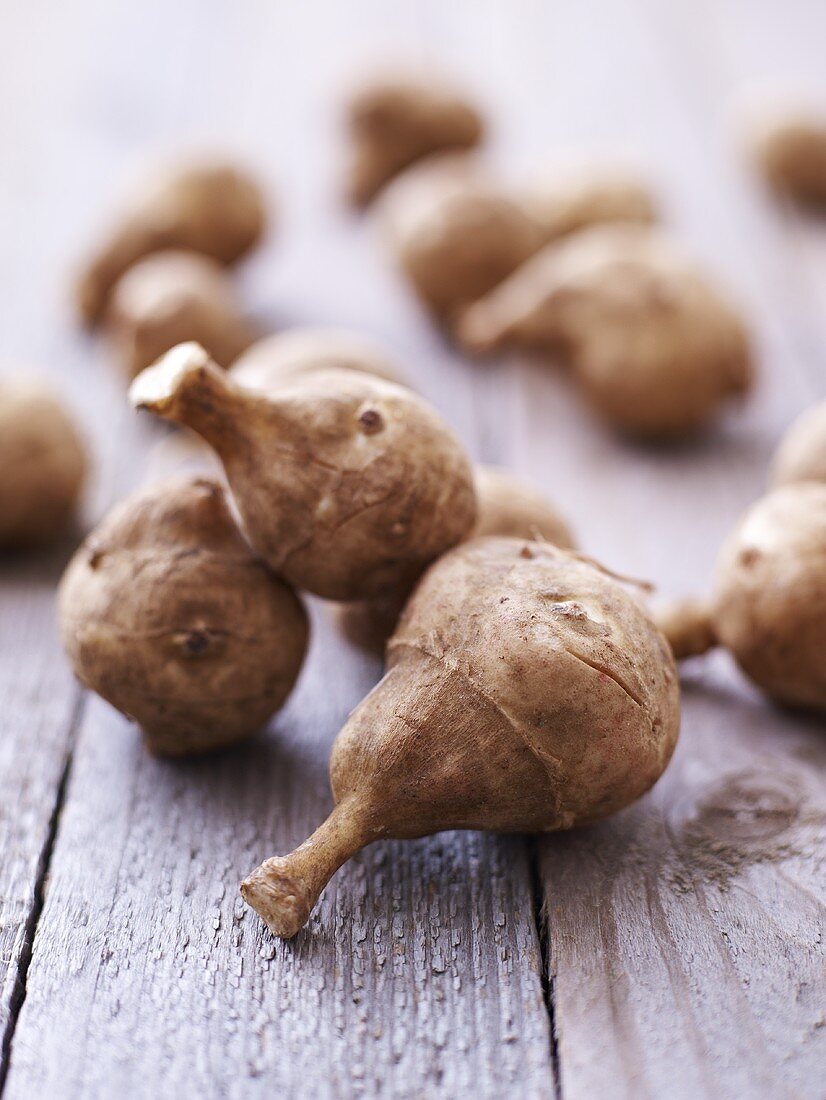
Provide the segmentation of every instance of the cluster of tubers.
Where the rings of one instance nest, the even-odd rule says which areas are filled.
[[[258,244],[268,219],[259,185],[232,164],[215,160],[175,165],[140,190],[99,244],[76,283],[77,310],[88,325],[102,325],[128,378],[132,405],[193,430],[220,459],[228,488],[209,478],[178,479],[138,491],[113,510],[76,550],[59,587],[62,640],[79,679],[139,725],[150,752],[175,758],[222,748],[253,735],[283,706],[299,675],[309,640],[308,618],[299,591],[337,602],[348,634],[386,645],[385,676],[349,717],[334,743],[329,772],[336,807],[316,832],[290,855],[269,858],[241,884],[242,895],[279,937],[297,934],[335,871],[364,846],[382,837],[414,838],[451,828],[546,832],[592,823],[635,801],[659,779],[675,748],[680,718],[676,661],[724,645],[756,684],[781,704],[826,709],[826,404],[811,410],[789,431],[774,459],[771,491],[748,512],[721,551],[713,595],[652,614],[619,578],[578,553],[568,524],[542,495],[503,469],[474,465],[442,417],[406,385],[390,351],[354,331],[306,327],[259,338],[238,301],[227,269]],[[513,347],[563,359],[596,413],[626,435],[663,441],[698,431],[730,400],[747,393],[754,373],[748,335],[738,311],[656,223],[657,205],[645,183],[620,166],[555,169],[520,191],[492,182],[473,155],[486,129],[481,113],[456,87],[427,75],[373,80],[351,96],[347,117],[351,142],[348,194],[360,206],[378,197],[391,248],[418,298],[466,351],[479,355]],[[0,386],[0,547],[29,546],[55,538],[73,516],[85,474],[85,453],[74,428],[51,394],[32,385]],[[756,149],[765,173],[778,188],[806,201],[826,200],[826,127],[796,120],[764,130]]]

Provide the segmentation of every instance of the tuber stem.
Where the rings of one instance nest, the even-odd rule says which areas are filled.
[[[718,644],[713,622],[711,609],[708,604],[693,600],[678,601],[661,611],[655,616],[658,626],[667,639],[676,660],[680,660],[703,654]]]
[[[352,796],[337,804],[327,818],[308,839],[289,855],[272,857],[264,862],[241,883],[240,892],[246,903],[256,910],[274,934],[285,939],[293,937],[305,924],[322,891],[337,870],[363,847],[375,838]]]
[[[129,400],[135,408],[148,410],[164,418],[190,427],[204,438],[222,457],[238,436],[237,426],[245,420],[240,406],[249,403],[250,398],[211,358],[202,346],[193,341],[175,346],[153,365],[140,373],[129,388]]]

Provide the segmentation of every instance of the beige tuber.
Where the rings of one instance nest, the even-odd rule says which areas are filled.
[[[522,205],[537,227],[542,244],[548,243],[590,226],[603,223],[624,222],[648,224],[657,221],[657,207],[649,188],[630,170],[618,165],[583,165],[554,165],[524,191]]]
[[[275,575],[248,549],[232,517],[223,490],[214,480],[196,479],[166,483],[135,494],[113,510],[77,551],[62,580],[59,595],[59,619],[64,644],[79,680],[141,726],[149,750],[163,756],[189,756],[229,745],[257,732],[284,703],[300,671],[308,640],[307,614],[292,588]]]
[[[412,583],[428,563],[464,537],[475,520],[476,505],[471,466],[460,443],[435,411],[408,389],[353,370],[320,370],[296,377],[269,397],[244,388],[221,371],[197,344],[182,344],[136,378],[129,393],[134,405],[186,425],[206,439],[220,457],[251,544],[271,567],[300,588],[326,598],[348,600],[367,598]]]
[[[252,341],[252,332],[225,271],[214,259],[196,252],[167,250],[150,255],[129,268],[113,288],[106,314],[106,325],[127,377],[132,378],[176,344],[191,340],[199,342],[221,366],[228,367]]]
[[[752,143],[754,155],[761,170],[771,185],[779,192],[802,203],[820,206],[826,204],[826,114],[789,110],[773,110],[753,128]]]
[[[826,484],[826,400],[807,410],[792,425],[785,435],[776,453],[771,472],[771,481],[773,485],[804,481],[814,481]]]
[[[5,378],[0,381],[0,549],[27,549],[55,542],[66,532],[76,514],[86,475],[87,461],[85,448],[74,422],[47,385],[27,378]]]
[[[500,536],[547,541],[561,548],[572,549],[576,544],[570,527],[542,493],[508,470],[496,466],[477,465],[474,470],[474,481],[477,500],[477,520],[467,537]],[[341,605],[338,609],[338,622],[348,639],[360,647],[381,652],[396,626],[410,590],[388,594],[376,599]]]
[[[358,371],[404,385],[404,380],[394,363],[391,354],[379,343],[359,333],[348,330],[308,327],[291,329],[256,341],[233,363],[230,374],[235,382],[262,393],[270,393],[280,387],[283,382],[320,369],[341,368]]]
[[[254,180],[230,163],[218,160],[178,164],[158,173],[137,190],[119,218],[100,242],[80,274],[76,286],[77,306],[83,320],[94,325],[101,317],[114,284],[130,266],[151,253],[167,249],[184,249],[202,253],[225,265],[235,263],[261,239],[266,221],[263,196]]]
[[[460,309],[489,292],[537,250],[541,242],[536,225],[519,204],[456,157],[440,157],[409,170],[392,183],[381,201],[391,250],[420,300],[440,318],[449,321]]]
[[[420,76],[393,76],[373,78],[351,96],[346,113],[352,148],[348,177],[348,189],[351,200],[358,205],[367,205],[390,179],[415,162],[432,153],[473,148],[480,143],[484,127],[480,113],[464,96],[436,74],[430,73]]]
[[[651,439],[681,437],[702,427],[726,400],[745,392],[751,384],[752,364],[746,331],[739,314],[666,235],[652,228],[629,225],[605,225],[580,231],[558,245],[547,246],[494,290],[466,311],[458,328],[460,340],[473,352],[486,352],[506,345],[560,353],[568,359],[588,400],[604,419],[628,435]]]
[[[352,713],[333,745],[329,772],[336,805],[326,822],[291,855],[266,860],[241,886],[242,895],[278,936],[291,937],[304,925],[322,890],[337,869],[364,846],[382,837],[413,838],[458,828],[529,832],[565,829],[597,821],[638,799],[661,775],[673,751],[679,728],[679,695],[676,671],[666,643],[637,600],[598,568],[546,543],[487,538],[473,540],[443,556],[421,579],[388,646],[387,671],[381,682]]]
[[[746,674],[766,693],[782,704],[826,710],[826,483],[802,482],[775,489],[751,507],[724,546],[718,561],[714,592],[708,604],[689,602],[671,607],[659,619],[678,659],[697,655],[717,644],[728,649]]]

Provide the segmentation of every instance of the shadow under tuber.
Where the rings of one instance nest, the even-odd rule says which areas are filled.
[[[679,729],[679,687],[669,646],[638,601],[601,569],[547,543],[484,537],[464,544],[441,557],[421,579],[388,646],[386,676],[352,713],[333,745],[329,772],[336,805],[327,820],[292,854],[268,859],[241,884],[241,893],[277,936],[289,938],[300,930],[334,871],[366,845],[382,837],[415,838],[450,829],[532,832],[565,829],[599,820],[639,798],[660,777],[674,749]]]
[[[471,465],[458,439],[434,410],[408,389],[353,370],[318,370],[290,379],[276,392],[259,394],[235,382],[195,343],[177,346],[133,382],[130,395],[133,405],[192,428],[213,447],[223,464],[242,522],[252,546],[274,570],[301,589],[329,599],[353,601],[410,586],[430,562],[463,538],[476,520],[476,504]]]

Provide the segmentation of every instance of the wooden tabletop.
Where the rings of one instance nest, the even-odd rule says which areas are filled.
[[[583,547],[616,569],[652,579],[666,596],[706,590],[721,540],[746,505],[761,494],[773,445],[794,415],[826,391],[826,226],[771,199],[740,157],[730,111],[739,92],[758,81],[811,89],[826,99],[826,6],[816,0],[586,0],[562,5],[529,0],[283,1],[158,0],[130,5],[93,0],[0,5],[0,364],[49,372],[83,421],[97,458],[88,519],[168,463],[169,433],[130,411],[105,347],[77,333],[67,306],[70,267],[124,185],[147,160],[182,147],[226,149],[253,162],[278,199],[278,228],[238,278],[263,324],[343,323],[388,340],[415,384],[449,417],[476,458],[508,465],[540,484],[574,524]],[[380,675],[380,663],[346,644],[321,605],[313,606],[314,643],[297,690],[266,736],[235,752],[182,765],[150,759],[127,720],[76,687],[55,638],[53,590],[71,546],[44,558],[0,563],[0,1077],[9,1100],[49,1097],[596,1097],[823,1097],[826,1080],[826,990],[823,929],[826,736],[821,723],[780,712],[756,693],[721,653],[685,667],[682,741],[667,775],[641,803],[596,828],[536,840],[469,833],[374,845],[338,873],[305,931],[289,944],[274,940],[238,897],[237,882],[262,859],[299,843],[330,809],[325,759],[341,720]],[[666,221],[733,293],[751,318],[762,371],[756,396],[695,444],[665,451],[623,445],[595,420],[559,374],[515,360],[482,366],[463,361],[432,329],[395,274],[372,224],[341,205],[337,87],[348,74],[386,55],[436,61],[473,87],[492,118],[491,165],[514,180],[566,147],[626,155],[656,182]]]

